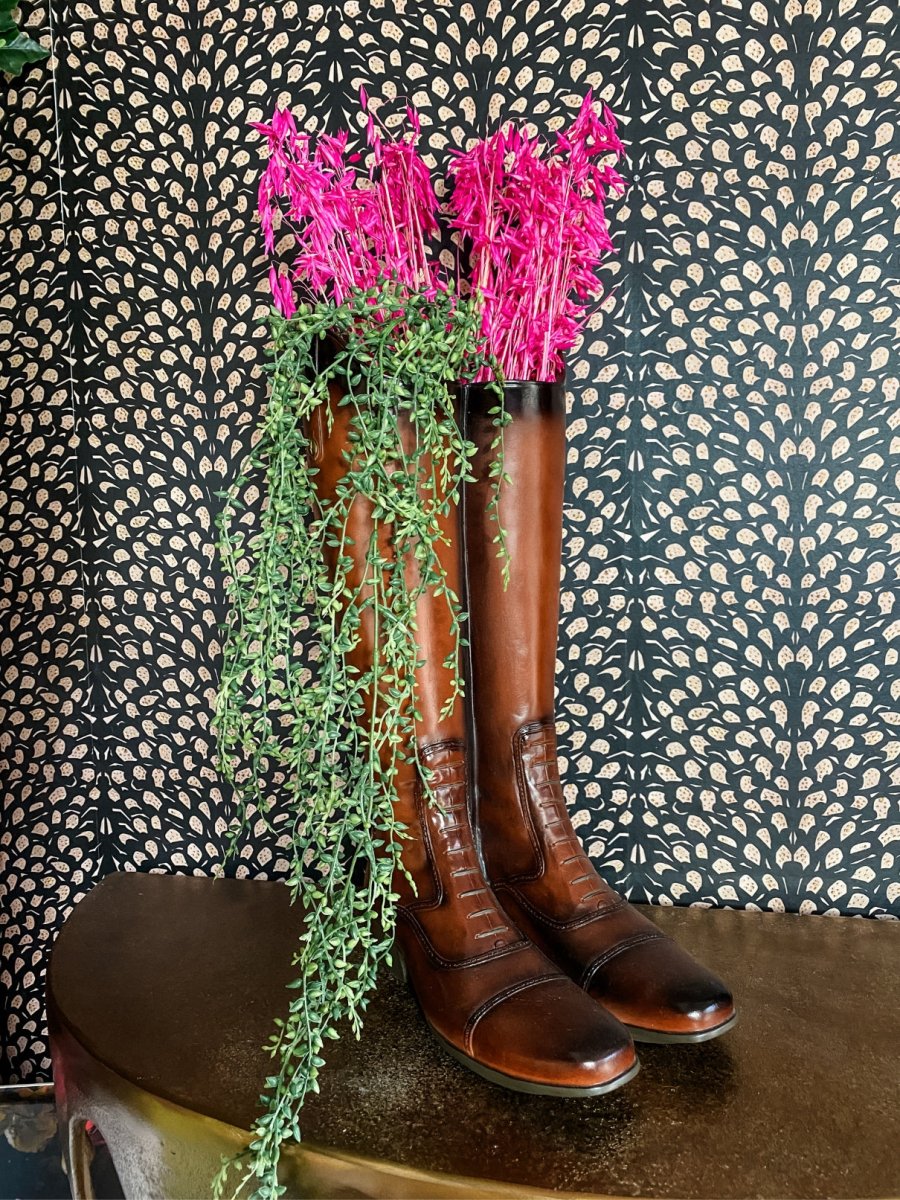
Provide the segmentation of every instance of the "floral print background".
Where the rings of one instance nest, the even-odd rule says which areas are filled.
[[[49,1068],[42,1010],[43,972],[54,933],[81,896],[109,870],[213,871],[221,856],[231,800],[216,776],[211,720],[223,595],[213,547],[215,514],[263,404],[264,288],[253,215],[258,152],[247,124],[288,103],[303,123],[354,121],[358,85],[386,101],[409,95],[420,109],[433,165],[507,115],[558,127],[591,84],[620,114],[632,188],[614,212],[619,256],[607,269],[610,292],[572,363],[567,518],[559,660],[559,719],[566,791],[582,836],[608,878],[640,899],[880,916],[900,915],[900,605],[895,608],[900,546],[900,403],[898,397],[900,158],[900,16],[894,5],[867,0],[482,0],[478,4],[206,0],[54,0],[25,7],[25,23],[55,49],[52,60],[9,85],[0,119],[0,773],[4,803],[0,837],[1,986],[6,1077],[44,1079]],[[276,830],[259,826],[242,851],[242,872],[276,877],[285,866]]]

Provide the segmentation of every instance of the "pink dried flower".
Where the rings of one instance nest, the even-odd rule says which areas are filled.
[[[365,175],[358,170],[359,154],[347,154],[349,133],[319,133],[313,145],[309,136],[298,131],[291,113],[276,111],[269,123],[252,126],[265,137],[270,156],[259,182],[258,209],[266,252],[274,256],[278,233],[290,233],[293,243],[293,257],[286,274],[274,267],[270,274],[274,305],[286,316],[295,311],[294,284],[316,296],[327,296],[340,305],[353,288],[370,288],[388,279],[400,290],[430,293],[445,285],[434,263],[432,241],[437,233],[437,201],[428,170],[417,149],[420,122],[411,109],[407,110],[413,133],[396,140],[383,138],[370,111],[366,139],[372,149],[373,167]],[[364,88],[359,91],[364,111],[370,104]]]
[[[587,317],[588,306],[602,295],[596,269],[612,247],[604,207],[607,195],[624,191],[625,183],[613,165],[600,160],[612,155],[617,161],[624,151],[612,112],[604,105],[601,117],[595,111],[589,90],[571,127],[557,136],[552,146],[511,124],[455,156],[451,169],[454,183],[451,201],[452,225],[470,240],[471,283],[482,295],[482,329],[488,349],[495,354],[507,378],[554,379],[561,373],[564,353],[573,345]]]
[[[290,318],[296,310],[296,305],[291,282],[288,276],[279,274],[274,265],[269,272],[269,282],[275,308],[286,318]]]

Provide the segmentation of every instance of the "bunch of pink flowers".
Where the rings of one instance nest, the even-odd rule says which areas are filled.
[[[625,183],[613,164],[624,153],[614,116],[606,105],[598,115],[589,90],[572,125],[549,143],[510,124],[453,158],[450,225],[469,242],[471,286],[481,299],[483,344],[508,379],[553,380],[562,372],[564,356],[578,338],[591,306],[603,293],[596,269],[612,248],[605,211],[607,196],[624,192]],[[259,185],[259,214],[267,252],[274,257],[279,234],[290,233],[293,258],[285,271],[273,265],[269,278],[275,306],[286,317],[295,312],[298,294],[342,304],[352,292],[392,284],[400,294],[432,296],[447,285],[433,254],[438,205],[429,171],[417,149],[421,129],[415,111],[406,108],[411,130],[399,138],[383,138],[370,111],[366,139],[372,150],[372,168],[361,170],[359,153],[347,153],[348,133],[309,135],[298,130],[290,112],[276,111],[270,123],[253,126],[266,137],[270,156]],[[364,89],[360,92],[363,110],[370,108]]]
[[[342,304],[353,291],[392,283],[400,293],[432,295],[443,285],[432,257],[430,242],[438,232],[437,201],[429,172],[416,147],[420,131],[418,117],[412,109],[406,109],[413,131],[399,139],[383,140],[370,114],[366,137],[373,151],[371,171],[359,170],[359,153],[347,154],[348,133],[318,134],[314,144],[308,134],[298,131],[292,114],[276,110],[270,123],[253,125],[266,138],[270,156],[258,186],[258,209],[266,251],[274,256],[278,233],[289,232],[293,243],[293,260],[285,273],[273,264],[269,276],[275,307],[287,318],[296,310],[296,292]],[[367,95],[361,90],[362,107],[368,107]]]
[[[451,225],[470,242],[471,284],[482,296],[483,316],[482,332],[506,379],[554,380],[562,373],[564,354],[574,344],[587,317],[587,306],[600,298],[602,290],[595,270],[612,247],[605,212],[605,201],[610,192],[621,194],[626,184],[608,158],[618,161],[624,150],[612,112],[604,104],[602,117],[595,112],[589,90],[570,129],[557,135],[552,145],[511,125],[457,154],[452,165]]]

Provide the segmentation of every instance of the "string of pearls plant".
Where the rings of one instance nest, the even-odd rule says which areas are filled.
[[[239,1171],[235,1195],[252,1184],[254,1200],[273,1200],[284,1193],[277,1176],[282,1143],[300,1137],[299,1114],[307,1094],[317,1091],[326,1043],[348,1030],[357,1035],[380,968],[391,955],[397,896],[393,888],[403,833],[393,813],[393,786],[399,763],[415,750],[416,603],[427,589],[449,606],[458,649],[462,641],[461,599],[449,588],[438,559],[441,513],[456,501],[474,450],[461,434],[453,409],[453,386],[485,366],[479,347],[480,311],[474,298],[459,299],[451,288],[432,295],[399,294],[389,284],[351,294],[342,305],[329,300],[300,306],[290,318],[272,317],[271,391],[258,442],[226,497],[218,542],[227,575],[229,608],[216,721],[222,770],[233,785],[239,809],[231,839],[236,843],[250,813],[270,808],[267,781],[278,768],[285,779],[278,801],[291,811],[290,888],[306,912],[287,1018],[279,1022],[268,1048],[274,1064],[250,1147],[238,1162],[225,1162],[214,1184],[220,1197]],[[337,382],[352,415],[347,470],[332,502],[316,494],[309,417],[320,407],[330,420],[329,387]],[[351,507],[359,496],[371,503],[374,532],[366,548],[364,579],[353,578],[348,528]],[[366,671],[351,662],[364,617],[375,629],[374,661]],[[260,516],[244,508],[240,499],[249,479],[262,473],[265,502]],[[320,654],[312,679],[303,642],[305,622]],[[456,672],[451,707],[463,689],[458,653],[447,662]],[[332,349],[324,366],[318,361],[317,348],[326,337]],[[403,565],[412,554],[419,565],[413,585]]]

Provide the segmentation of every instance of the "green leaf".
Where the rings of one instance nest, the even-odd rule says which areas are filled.
[[[25,65],[39,61],[48,57],[48,52],[38,43],[25,34],[19,32],[10,40],[6,40],[0,35],[0,71],[10,76],[19,74]]]
[[[19,31],[16,18],[17,6],[15,0],[0,0],[0,71],[9,75],[17,75],[26,64],[42,60],[48,57],[48,52],[28,35]]]

